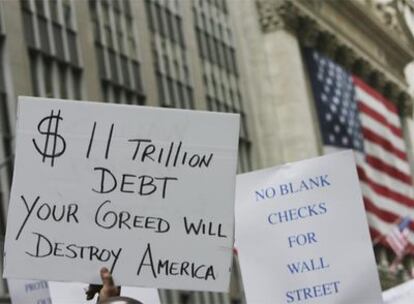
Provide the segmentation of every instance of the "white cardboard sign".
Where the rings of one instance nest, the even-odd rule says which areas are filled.
[[[57,281],[71,281],[100,284],[99,269],[104,266],[111,270],[120,285],[219,291],[228,291],[233,242],[235,174],[236,170],[239,118],[237,114],[229,114],[85,102],[78,102],[24,97],[19,99],[15,167],[6,234],[4,275],[9,278],[43,279]]]
[[[347,303],[382,304],[379,281],[354,161],[354,157],[351,150],[282,166],[240,175],[237,178],[236,203],[236,241],[243,280],[248,303]]]
[[[387,290],[383,292],[383,296],[384,304],[410,304],[414,303],[414,280],[409,281],[402,284]]]
[[[49,290],[48,281],[26,280],[14,280],[12,279],[7,281],[8,285],[9,292],[12,304],[52,304]]]

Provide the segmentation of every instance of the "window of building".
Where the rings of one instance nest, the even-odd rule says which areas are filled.
[[[126,0],[122,1],[110,1],[96,0],[93,5],[89,5],[92,21],[97,29],[94,31],[95,41],[100,41],[99,35],[101,31],[105,34],[105,43],[95,42],[97,61],[103,94],[104,100],[110,102],[117,102],[135,103],[144,104],[145,98],[141,78],[140,66],[138,58],[136,40],[134,28],[134,22],[131,13],[130,2]]]
[[[203,77],[206,95],[207,109],[212,111],[240,113],[241,117],[241,124],[239,144],[239,163],[238,168],[239,172],[243,172],[251,170],[251,147],[248,131],[248,125],[243,105],[239,80],[235,47],[232,40],[231,25],[227,11],[227,7],[226,0],[216,0],[212,1],[203,1],[198,4],[194,3],[193,8],[194,24],[197,40],[199,55],[203,63]]]
[[[188,56],[185,46],[185,40],[182,25],[182,19],[179,8],[179,2],[170,2],[166,3],[153,0],[145,0],[145,4],[148,22],[151,32],[151,42],[153,50],[154,60],[154,66],[156,73],[159,103],[161,106],[170,107],[193,108],[194,104],[193,99],[191,78],[187,67]]]
[[[35,2],[36,15],[32,14],[30,3],[24,0],[22,2],[23,22],[25,37],[28,42],[28,52],[32,84],[33,95],[38,96],[68,98],[76,98],[81,99],[81,78],[82,70],[79,66],[79,60],[77,34],[73,26],[72,15],[72,0],[52,1],[46,1],[40,0]],[[50,10],[50,20],[45,11],[47,3]],[[35,41],[35,29],[40,41]],[[62,12],[63,18],[59,19],[59,12]],[[67,44],[67,50],[64,49]]]
[[[57,22],[59,21],[58,12],[58,5],[57,0],[50,0],[49,3],[50,11],[52,20]]]

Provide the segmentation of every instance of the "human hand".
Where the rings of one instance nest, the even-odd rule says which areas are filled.
[[[87,301],[93,299],[96,293],[99,293],[98,302],[99,303],[101,302],[99,301],[104,301],[112,297],[119,296],[120,294],[120,287],[115,286],[112,275],[111,274],[107,268],[103,267],[100,271],[100,274],[103,285],[95,285],[91,284],[86,292]]]

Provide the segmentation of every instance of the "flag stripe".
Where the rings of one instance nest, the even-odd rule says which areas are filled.
[[[364,113],[374,119],[379,123],[387,127],[393,134],[394,135],[400,138],[403,138],[402,132],[400,128],[392,124],[381,114],[375,110],[365,103],[359,100],[358,106],[360,111]]]
[[[367,155],[366,158],[366,162],[372,167],[388,175],[393,178],[397,179],[402,182],[410,186],[411,188],[412,182],[411,176],[401,171],[397,168],[393,166],[388,164],[382,160],[376,157],[371,155]]]
[[[410,175],[410,167],[408,163],[409,162],[404,161],[399,158],[396,157],[392,154],[376,143],[371,142],[366,140],[364,140],[364,149],[366,153],[366,156],[373,156],[378,158],[389,165],[390,166],[394,166],[398,170],[402,172],[407,175]]]
[[[381,196],[374,192],[372,188],[368,185],[362,181],[361,182],[361,188],[364,194],[364,197],[367,197],[376,207],[388,212],[392,213],[400,217],[401,218],[413,211],[408,207],[404,205],[389,199],[385,197]]]
[[[388,188],[388,187],[379,184],[375,181],[369,178],[365,172],[362,168],[358,166],[357,169],[360,180],[364,181],[365,182],[378,194],[405,205],[412,208],[414,207],[414,201],[412,198],[405,195],[401,193]]]
[[[406,153],[405,148],[405,144],[401,137],[395,136],[389,128],[373,119],[369,116],[364,113],[360,113],[360,117],[364,128],[368,129],[385,140],[388,140],[393,147],[399,151],[403,152],[401,153]]]
[[[366,139],[381,146],[382,147],[386,150],[399,158],[404,161],[407,161],[407,157],[405,152],[400,150],[392,144],[389,140],[384,138],[373,131],[365,127],[362,127],[362,131],[365,139]]]
[[[379,218],[384,221],[391,224],[395,223],[402,217],[386,210],[380,208],[373,203],[368,197],[364,196],[363,198],[366,211],[374,214]],[[410,230],[414,233],[414,222],[411,222],[409,228],[410,226]]]
[[[412,197],[412,185],[404,183],[399,180],[392,177],[378,170],[374,167],[370,165],[366,162],[359,158],[358,153],[356,155],[357,164],[371,180],[375,180],[379,184],[383,186],[388,187],[397,191],[401,193],[405,193],[408,197]]]
[[[384,109],[385,107],[386,113],[390,112],[395,114],[397,125],[399,122],[399,120],[397,108],[395,107],[393,103],[388,100],[378,92],[365,83],[364,81],[357,77],[353,76],[353,80],[359,90],[359,91],[363,92],[372,98],[372,100],[379,104],[383,105]],[[367,95],[365,99],[368,99]]]

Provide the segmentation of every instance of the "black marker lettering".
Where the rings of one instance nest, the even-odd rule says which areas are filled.
[[[26,201],[25,197],[22,194],[21,198],[28,212],[28,213],[23,222],[16,236],[15,240],[18,240],[20,236],[21,233],[34,209],[40,198],[40,196],[37,196],[37,197],[32,204],[30,208],[28,204]]]

